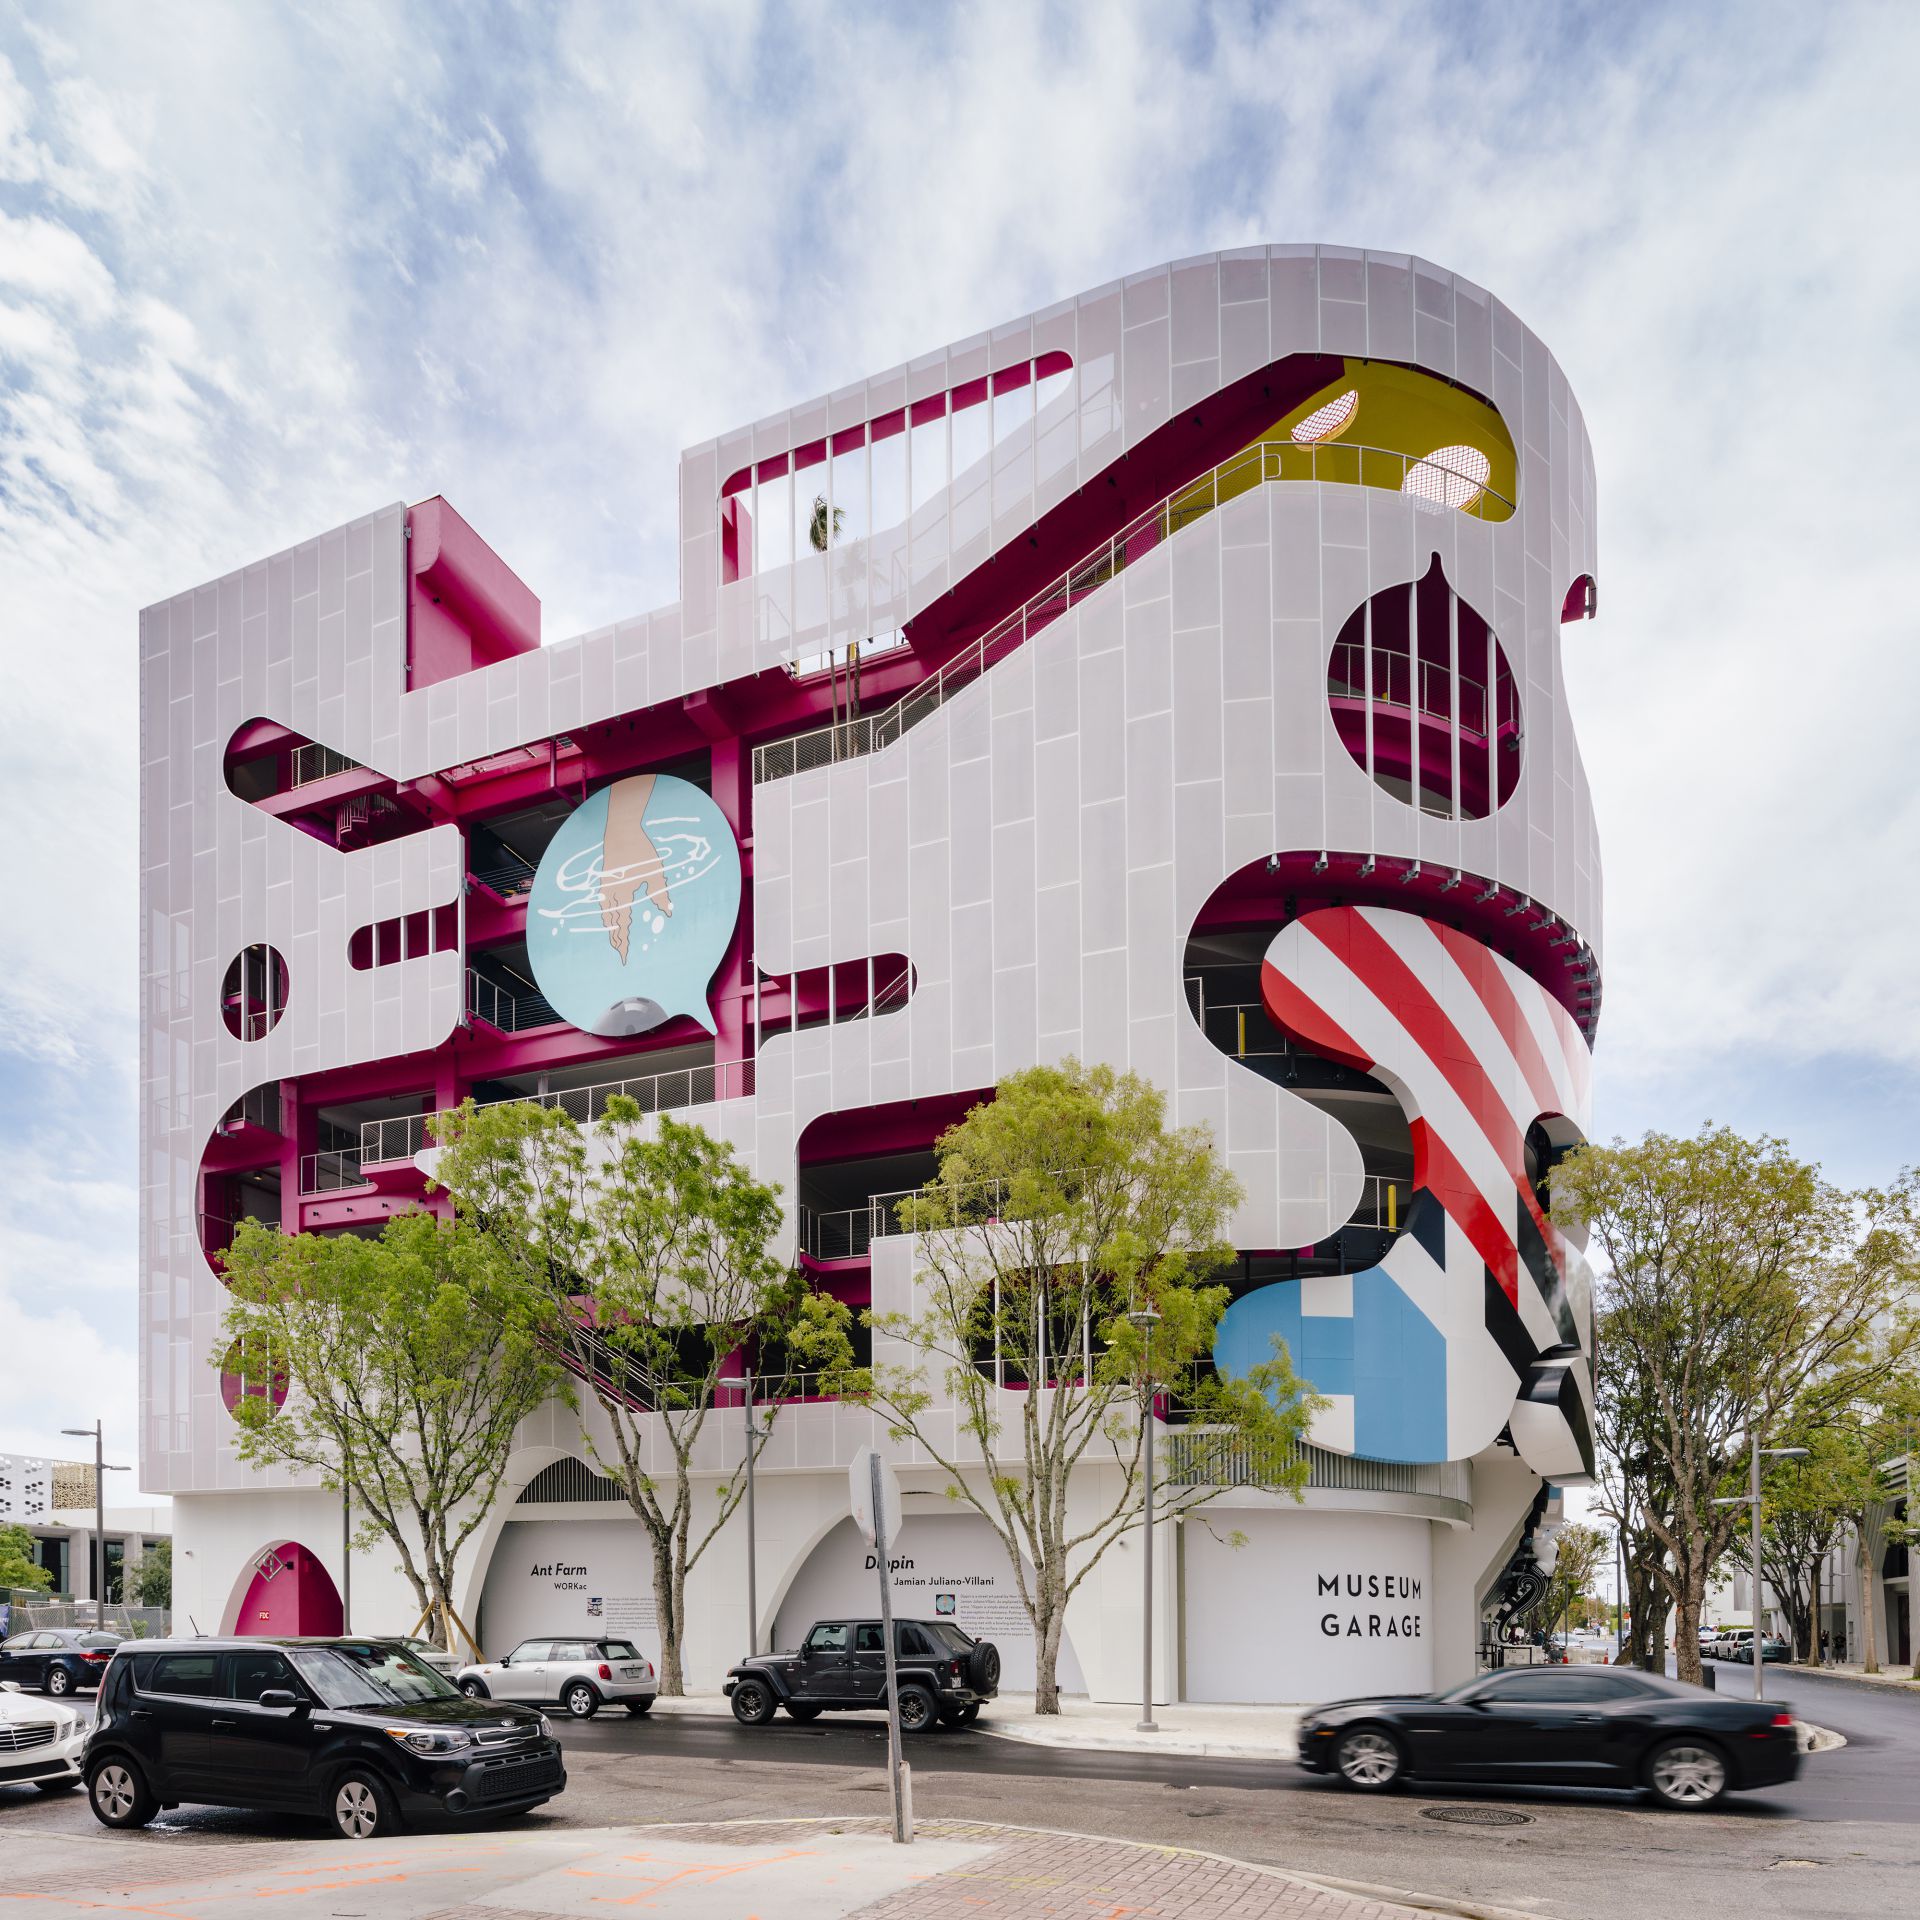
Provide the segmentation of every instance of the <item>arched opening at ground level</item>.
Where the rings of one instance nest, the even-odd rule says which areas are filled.
[[[317,1555],[298,1541],[283,1541],[257,1556],[231,1631],[242,1636],[333,1635],[343,1631],[343,1608],[336,1585]]]

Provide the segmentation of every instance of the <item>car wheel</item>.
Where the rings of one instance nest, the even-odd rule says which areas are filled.
[[[1645,1781],[1652,1794],[1666,1806],[1687,1811],[1710,1807],[1726,1794],[1728,1778],[1726,1762],[1719,1750],[1703,1740],[1684,1738],[1661,1743],[1648,1758]]]
[[[916,1684],[907,1684],[899,1688],[897,1706],[900,1727],[905,1734],[916,1734],[928,1731],[936,1724],[938,1715],[934,1696],[925,1688]]]
[[[74,1690],[74,1681],[67,1669],[61,1666],[55,1665],[47,1672],[46,1691],[55,1698],[64,1698]]]
[[[1400,1745],[1391,1734],[1377,1727],[1361,1727],[1350,1730],[1338,1740],[1333,1757],[1335,1769],[1346,1784],[1361,1791],[1376,1792],[1386,1791],[1399,1783],[1404,1771],[1404,1760]]]
[[[490,1697],[487,1688],[479,1679],[469,1678],[458,1682],[460,1692],[467,1697],[475,1699],[485,1699]]]
[[[743,1725],[756,1727],[765,1726],[774,1718],[777,1703],[771,1691],[763,1682],[747,1678],[737,1684],[731,1698],[733,1716]]]
[[[118,1758],[110,1758],[97,1765],[88,1775],[89,1802],[97,1819],[110,1828],[123,1829],[141,1827],[148,1823],[158,1810],[157,1802],[140,1773],[131,1763]]]
[[[68,1792],[79,1786],[81,1782],[77,1775],[61,1778],[34,1782],[41,1793],[52,1794]]]
[[[625,1707],[629,1716],[635,1718],[644,1717],[650,1712],[654,1702],[652,1697],[625,1702]]]
[[[598,1692],[586,1681],[576,1681],[567,1687],[562,1697],[562,1703],[570,1717],[582,1720],[591,1719],[598,1711],[600,1700]]]
[[[789,1702],[786,1708],[789,1717],[796,1722],[804,1724],[809,1723],[818,1718],[822,1710],[818,1704]]]
[[[346,1839],[359,1840],[388,1837],[399,1830],[399,1819],[390,1794],[382,1782],[368,1771],[354,1769],[341,1776],[335,1783],[330,1804],[331,1819],[337,1833]]]

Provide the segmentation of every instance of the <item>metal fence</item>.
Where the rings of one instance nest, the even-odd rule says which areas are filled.
[[[1415,1464],[1364,1459],[1301,1442],[1292,1451],[1291,1460],[1307,1462],[1309,1487],[1329,1490],[1406,1494],[1469,1501],[1472,1480],[1465,1462]],[[1277,1484],[1272,1476],[1262,1473],[1246,1445],[1209,1430],[1173,1427],[1165,1434],[1168,1483],[1178,1486],[1260,1487]]]
[[[1513,506],[1474,476],[1432,460],[1390,450],[1338,443],[1301,446],[1261,443],[1194,480],[1150,508],[962,650],[928,680],[877,712],[756,747],[752,779],[761,783],[878,752],[939,709],[992,666],[1180,530],[1266,481],[1301,479],[1342,480],[1377,486],[1397,486],[1420,506],[1504,519]]]
[[[361,1122],[359,1157],[362,1168],[410,1161],[432,1142],[429,1133],[431,1115],[413,1113]]]
[[[317,743],[306,743],[294,749],[291,756],[290,787],[299,787],[346,772],[360,770],[361,764],[333,749]]]
[[[151,1638],[165,1637],[171,1630],[171,1612],[168,1608],[133,1606],[108,1601],[103,1609],[93,1601],[62,1598],[32,1589],[0,1589],[0,1601],[8,1605],[7,1633],[63,1628],[94,1628],[128,1637]]]
[[[469,1015],[484,1020],[503,1033],[513,1033],[560,1023],[560,1017],[547,1000],[531,987],[517,995],[470,967],[466,973],[466,1008]]]

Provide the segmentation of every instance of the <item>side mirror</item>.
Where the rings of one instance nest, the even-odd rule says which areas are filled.
[[[1488,1695],[1484,1694],[1469,1697],[1467,1704],[1477,1711],[1489,1711],[1492,1703]]]
[[[258,1704],[267,1709],[297,1711],[306,1704],[302,1697],[287,1689],[269,1688],[258,1695]]]

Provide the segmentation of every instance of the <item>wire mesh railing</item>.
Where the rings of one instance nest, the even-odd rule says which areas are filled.
[[[1341,1453],[1302,1441],[1289,1450],[1282,1465],[1307,1464],[1309,1488],[1339,1491],[1410,1494],[1465,1501],[1471,1498],[1471,1476],[1465,1462],[1412,1463],[1375,1460]],[[1276,1487],[1282,1484],[1271,1460],[1261,1458],[1247,1442],[1216,1430],[1174,1425],[1164,1435],[1165,1469],[1169,1485],[1180,1487]]]
[[[560,1016],[547,1000],[531,987],[517,994],[470,967],[466,973],[466,1008],[469,1015],[485,1021],[501,1032],[509,1034],[560,1023]]]
[[[360,1133],[360,1160],[363,1168],[410,1161],[433,1142],[430,1130],[431,1115],[411,1114],[362,1121]]]
[[[1384,486],[1398,473],[1399,487],[1419,506],[1455,509],[1482,517],[1505,518],[1513,506],[1476,476],[1426,457],[1344,443],[1302,446],[1262,442],[1191,482],[1148,509],[967,646],[925,682],[878,711],[761,745],[754,751],[753,780],[758,784],[878,752],[933,714],[995,664],[1176,533],[1262,483],[1287,479],[1329,479]]]
[[[303,1155],[300,1162],[300,1189],[303,1194],[316,1194],[336,1191],[367,1184],[359,1148],[326,1150]]]
[[[298,787],[343,773],[360,770],[362,764],[333,749],[317,743],[305,743],[293,749],[291,756],[289,787]]]

